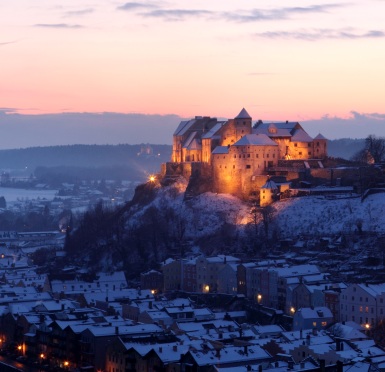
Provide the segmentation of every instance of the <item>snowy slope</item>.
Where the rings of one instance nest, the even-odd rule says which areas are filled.
[[[362,230],[385,233],[385,193],[368,196],[362,203],[361,198],[329,200],[325,198],[317,196],[310,196],[299,198],[289,199],[285,201],[275,203],[274,207],[276,211],[275,218],[275,222],[284,235],[299,234],[334,234],[342,231],[346,232],[355,231],[358,223],[362,223]]]
[[[300,235],[329,235],[355,231],[360,224],[363,231],[371,231],[385,234],[385,193],[368,196],[362,203],[360,197],[331,200],[322,196],[308,196],[289,199],[277,202],[272,205],[272,218],[269,229],[278,231],[281,238],[296,237]],[[177,216],[178,221],[182,220],[186,228],[185,237],[193,240],[217,233],[225,224],[236,225],[241,234],[247,224],[253,224],[252,205],[230,195],[224,194],[204,193],[188,201],[184,201],[185,183],[181,181],[172,186],[159,189],[157,198],[149,205],[137,211],[139,217],[147,208],[155,207],[159,210],[171,208]],[[262,224],[262,214],[257,215],[258,222]]]

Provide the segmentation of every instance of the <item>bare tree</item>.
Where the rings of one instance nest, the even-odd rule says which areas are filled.
[[[374,135],[369,135],[365,140],[365,147],[357,152],[352,158],[352,160],[364,163],[378,163],[385,160],[385,138],[381,137],[377,137]]]

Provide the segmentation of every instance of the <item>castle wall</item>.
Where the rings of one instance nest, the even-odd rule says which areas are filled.
[[[202,151],[199,149],[190,150],[183,148],[182,153],[182,161],[187,162],[199,162],[201,161]]]
[[[183,137],[181,136],[173,136],[173,144],[172,161],[175,162],[182,162],[182,145]]]
[[[286,138],[271,138],[278,144],[279,150],[279,158],[282,159],[286,159],[286,156],[285,156],[289,151],[290,139]]]
[[[291,142],[289,138],[275,138],[271,138],[278,144],[279,148],[279,159],[300,159],[304,160],[309,159],[322,159],[327,156],[327,147],[326,140],[316,140],[312,142]]]
[[[189,179],[192,173],[192,163],[170,162],[166,162],[168,163],[163,163],[161,168],[163,177],[174,178],[181,176],[182,176],[187,180]]]
[[[265,171],[268,166],[276,166],[278,159],[278,146],[238,146],[229,148],[229,154],[213,154],[212,161],[213,183],[215,192],[235,194],[241,197],[246,197],[256,193],[266,180]],[[263,174],[263,183],[259,184],[258,180]]]
[[[211,139],[209,139],[205,138],[207,139],[202,139],[202,162],[209,163],[211,162],[211,155],[212,149],[211,147],[212,143]]]
[[[235,119],[231,119],[220,129],[219,133],[221,138],[220,142],[220,146],[225,146],[232,145],[244,136],[252,133],[251,124],[251,120],[247,119],[241,119],[237,120]]]
[[[313,146],[311,142],[290,142],[289,145],[289,149],[288,153],[290,159],[311,159],[313,156]]]

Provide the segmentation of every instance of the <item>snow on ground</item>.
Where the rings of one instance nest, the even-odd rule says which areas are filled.
[[[362,227],[363,231],[369,231],[385,233],[385,193],[368,196],[362,203],[360,197],[348,199],[340,199],[330,200],[320,196],[309,196],[290,199],[278,202],[274,204],[276,225],[284,236],[295,236],[299,234],[337,234],[341,232],[352,232],[356,230],[359,223],[362,223]]]
[[[354,232],[361,226],[363,231],[370,231],[380,233],[385,233],[385,193],[368,196],[362,203],[360,196],[331,199],[321,196],[310,196],[298,197],[277,202],[272,205],[272,219],[269,223],[269,231],[277,230],[281,238],[297,237],[299,235],[330,235]],[[246,224],[253,224],[252,204],[242,201],[234,196],[226,194],[205,193],[186,201],[184,199],[186,184],[181,181],[169,187],[159,188],[157,197],[153,202],[137,211],[136,216],[140,217],[148,208],[155,207],[161,211],[171,207],[177,217],[171,217],[170,226],[175,226],[182,221],[186,228],[185,234],[186,238],[194,239],[218,233],[225,224],[237,225],[242,233]],[[262,225],[262,214],[257,212],[257,219]],[[166,211],[164,217],[168,219]]]
[[[11,202],[15,202],[21,200],[31,200],[41,198],[39,199],[53,200],[59,190],[46,190],[24,189],[14,188],[0,187],[0,196],[4,196],[7,203]]]

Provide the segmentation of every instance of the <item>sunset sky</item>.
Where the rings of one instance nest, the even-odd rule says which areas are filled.
[[[201,115],[233,118],[244,106],[255,120],[294,120],[318,123],[317,131],[329,133],[334,123],[343,123],[350,132],[345,137],[365,136],[365,124],[370,133],[385,135],[385,0],[334,1],[328,2],[302,0],[284,1],[218,0],[140,1],[136,2],[79,0],[75,1],[37,0],[1,1],[0,46],[0,109],[3,113],[0,123],[16,113],[23,115],[108,112],[125,114],[172,115],[184,118]]]

